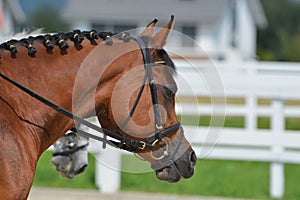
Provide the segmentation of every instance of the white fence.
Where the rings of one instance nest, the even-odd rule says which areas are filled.
[[[284,163],[300,163],[300,131],[286,130],[285,121],[286,117],[300,118],[300,105],[286,105],[285,100],[293,100],[300,101],[300,64],[294,63],[271,63],[255,62],[235,63],[235,64],[220,62],[213,63],[209,62],[191,62],[175,61],[178,68],[177,83],[179,88],[178,93],[177,113],[183,116],[188,115],[200,116],[205,115],[212,116],[211,121],[211,126],[207,127],[189,126],[184,126],[185,134],[188,139],[192,144],[198,157],[208,159],[239,160],[244,160],[270,162],[270,196],[274,198],[279,198],[283,196],[284,192]],[[102,192],[107,193],[114,192],[119,189],[120,181],[120,173],[117,169],[121,168],[121,151],[110,148],[103,151],[98,143],[89,147],[92,152],[97,156],[96,179],[96,184],[100,187]],[[244,116],[245,124],[245,128],[224,128],[212,125],[220,122],[220,116]],[[257,118],[262,116],[270,117],[270,129],[257,129]],[[225,97],[238,98],[243,103],[233,104],[228,104],[220,103]],[[211,98],[211,103],[198,103],[197,97],[203,97],[203,96]],[[266,99],[271,103],[263,104],[259,104],[258,99]],[[214,120],[214,116],[219,116],[218,120]]]

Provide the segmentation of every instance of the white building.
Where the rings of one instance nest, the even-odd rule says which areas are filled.
[[[181,49],[179,54],[197,58],[206,58],[207,54],[214,59],[219,59],[230,60],[234,59],[245,60],[256,58],[256,38],[257,28],[263,28],[267,26],[267,21],[263,10],[259,0],[163,0],[165,1],[155,0],[150,1],[144,0],[84,0],[84,7],[81,0],[69,0],[62,11],[64,19],[70,23],[73,29],[95,29],[101,31],[119,32],[128,29],[143,27],[154,18],[158,18],[161,26],[169,19],[172,14],[175,15],[175,29],[196,40],[199,46],[192,42],[181,37],[174,37],[169,40],[169,46],[175,50]],[[202,47],[207,53],[203,54]]]
[[[0,37],[3,36],[9,36],[16,32],[15,31],[16,25],[24,22],[26,18],[25,14],[20,5],[18,0],[0,0]]]

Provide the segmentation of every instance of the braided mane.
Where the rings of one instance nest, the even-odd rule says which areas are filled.
[[[0,45],[0,51],[6,50],[11,52],[11,58],[16,58],[17,50],[19,46],[25,46],[28,50],[28,55],[34,58],[37,51],[35,47],[33,47],[33,43],[36,42],[43,44],[46,49],[47,53],[51,54],[54,47],[56,44],[62,52],[66,52],[69,47],[68,43],[65,41],[69,40],[73,42],[77,50],[79,50],[82,48],[81,43],[85,38],[91,41],[91,45],[97,45],[96,39],[102,39],[106,45],[111,45],[114,43],[110,36],[116,35],[117,37],[127,43],[131,38],[130,33],[124,32],[119,34],[108,32],[98,32],[94,30],[86,31],[75,30],[67,33],[60,32],[55,34],[47,34],[35,36],[30,36],[26,38],[23,38],[19,40],[15,39],[12,39],[1,44]],[[2,57],[0,54],[0,58]]]

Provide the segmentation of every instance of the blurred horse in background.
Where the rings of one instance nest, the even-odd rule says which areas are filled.
[[[69,131],[62,137],[56,141],[53,145],[54,150],[52,159],[51,160],[52,164],[55,166],[57,171],[61,173],[62,176],[68,178],[72,178],[76,175],[83,173],[88,165],[88,154],[87,147],[89,143],[88,138],[79,135],[75,132]]]

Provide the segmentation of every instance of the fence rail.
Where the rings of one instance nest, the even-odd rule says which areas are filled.
[[[284,193],[284,163],[295,163],[300,164],[300,135],[299,131],[286,130],[285,121],[287,117],[300,118],[300,104],[296,104],[288,105],[284,102],[293,100],[300,101],[300,64],[296,63],[277,63],[255,62],[236,63],[189,61],[175,61],[178,68],[176,80],[179,88],[178,93],[178,102],[176,108],[178,115],[192,115],[197,116],[201,115],[216,116],[242,116],[245,121],[245,128],[199,127],[197,123],[193,126],[184,126],[186,136],[191,143],[196,151],[198,157],[210,159],[239,160],[244,160],[270,162],[270,196],[274,198],[281,198]],[[97,156],[96,179],[96,184],[100,187],[102,192],[108,193],[117,191],[119,189],[120,177],[119,169],[121,164],[120,157],[123,152],[109,148],[104,152],[98,147],[91,145],[90,149]],[[257,128],[257,121],[259,116],[265,116],[270,118],[270,129],[266,130]],[[233,104],[219,103],[230,98],[242,98],[244,103]],[[211,103],[198,103],[198,98],[203,96],[210,97]],[[262,105],[258,103],[259,99],[267,99],[269,103]],[[190,97],[188,101],[183,101],[183,97]],[[109,163],[104,166],[103,163]]]

